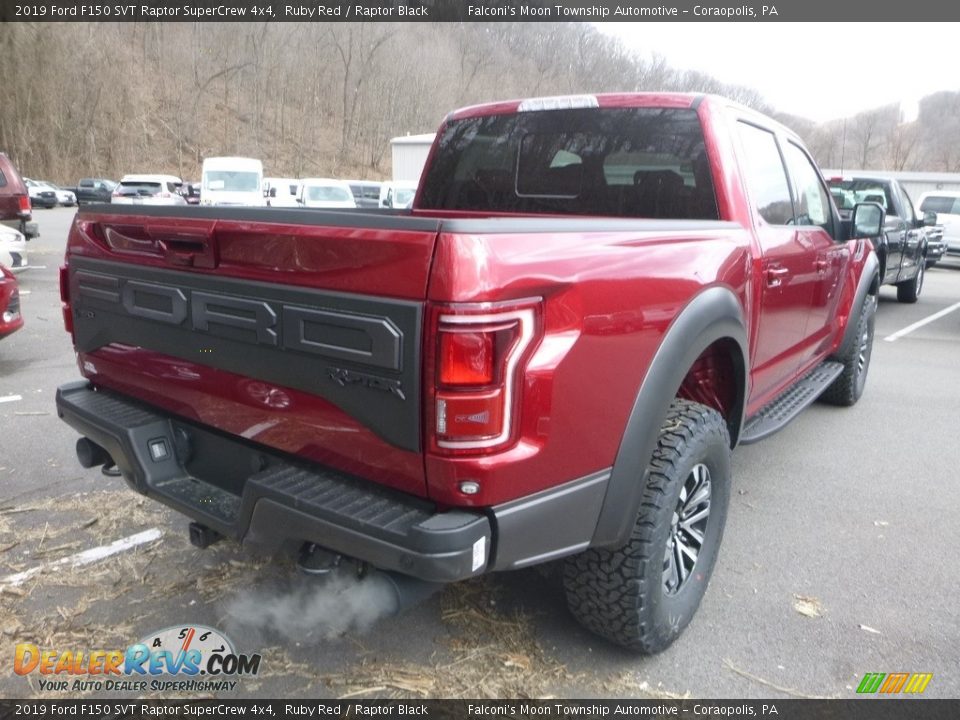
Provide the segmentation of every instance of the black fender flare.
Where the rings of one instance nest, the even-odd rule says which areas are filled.
[[[632,529],[642,497],[649,462],[655,448],[661,425],[669,407],[689,369],[706,348],[718,340],[729,339],[736,343],[740,356],[734,363],[738,386],[734,407],[728,420],[732,446],[736,445],[743,419],[747,384],[748,348],[746,326],[740,301],[730,288],[723,286],[712,286],[699,293],[688,303],[670,325],[640,386],[622,437],[591,543],[594,547],[615,547],[626,541]]]
[[[847,323],[842,341],[836,355],[843,355],[849,351],[850,344],[856,341],[856,328],[859,311],[873,287],[878,290],[884,279],[880,275],[880,264],[876,251],[871,251],[865,261],[858,283],[848,317]]]

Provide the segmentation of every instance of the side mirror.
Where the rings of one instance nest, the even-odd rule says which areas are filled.
[[[879,236],[884,222],[885,210],[878,203],[870,202],[856,204],[853,210],[852,217],[853,238],[874,237]]]
[[[922,221],[923,226],[933,226],[937,224],[937,214],[931,211],[923,212]]]
[[[277,189],[276,187],[272,187],[269,191],[269,197],[274,198],[276,197],[277,193]]]

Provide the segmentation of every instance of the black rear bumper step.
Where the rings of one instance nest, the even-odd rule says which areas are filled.
[[[782,429],[803,410],[817,399],[820,395],[843,371],[843,366],[840,362],[826,361],[811,370],[798,381],[747,421],[743,429],[740,440],[740,444],[751,444],[767,437]]]
[[[81,381],[60,386],[56,400],[58,415],[78,431],[107,450],[129,484],[139,492],[156,499],[222,535],[275,551],[288,542],[311,542],[380,567],[436,582],[449,582],[478,575],[487,569],[491,548],[491,526],[486,514],[464,511],[438,512],[432,503],[320,466],[305,467],[253,444],[210,431]]]

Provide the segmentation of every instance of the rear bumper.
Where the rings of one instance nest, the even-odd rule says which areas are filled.
[[[439,512],[432,503],[318,465],[302,465],[231,436],[221,435],[109,392],[95,390],[86,380],[60,386],[56,399],[58,416],[86,437],[107,450],[129,484],[139,492],[165,504],[225,536],[273,551],[288,543],[311,542],[387,570],[392,570],[433,582],[449,582],[475,576],[489,569],[492,540],[491,522],[485,513],[459,510]]]

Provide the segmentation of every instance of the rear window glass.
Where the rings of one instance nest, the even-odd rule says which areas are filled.
[[[929,212],[951,214],[960,214],[960,198],[956,198],[945,196],[928,196],[922,202],[920,206],[921,212]]]
[[[158,194],[161,190],[161,182],[128,181],[120,182],[120,192],[123,194]]]
[[[657,108],[593,109],[521,112],[513,115],[470,118],[451,122],[444,129],[422,191],[421,208],[433,209],[691,219],[714,219],[718,217],[713,186],[699,120],[694,110]]]
[[[0,173],[0,187],[3,187],[7,185],[7,180],[5,176],[1,170]]]
[[[352,195],[347,189],[334,186],[308,186],[306,189],[306,196],[309,201],[348,201],[353,199]]]

